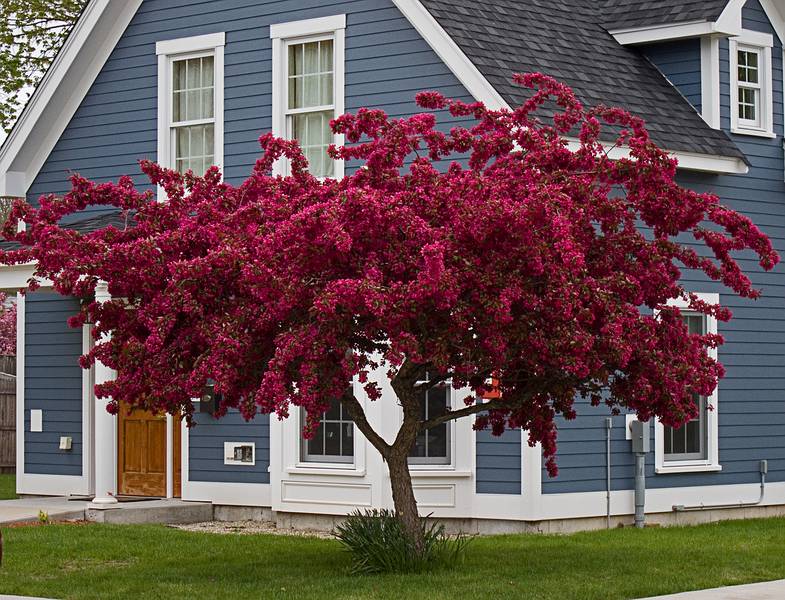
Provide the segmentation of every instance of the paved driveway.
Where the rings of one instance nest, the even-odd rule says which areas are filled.
[[[781,600],[785,599],[785,579],[776,581],[719,588],[661,596],[641,600]]]

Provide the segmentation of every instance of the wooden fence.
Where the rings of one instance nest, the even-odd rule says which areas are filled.
[[[16,356],[0,356],[0,473],[15,473],[16,459],[16,367]]]

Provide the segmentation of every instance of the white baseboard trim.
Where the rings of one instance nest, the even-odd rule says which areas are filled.
[[[271,507],[271,484],[232,483],[224,482],[202,482],[182,480],[182,499],[186,501],[201,501],[224,505],[237,506]]]
[[[53,496],[86,495],[90,494],[88,478],[84,476],[74,476],[20,473],[18,472],[16,476],[16,493],[19,495],[48,495]]]

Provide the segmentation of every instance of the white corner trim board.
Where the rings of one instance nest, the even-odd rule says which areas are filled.
[[[720,63],[719,38],[709,36],[701,38],[701,115],[708,125],[714,129],[721,129],[720,112]]]

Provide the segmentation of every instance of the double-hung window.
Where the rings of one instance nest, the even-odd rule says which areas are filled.
[[[731,128],[733,133],[747,135],[774,137],[773,124],[772,51],[773,39],[771,35],[752,31],[743,31],[741,36],[732,38],[729,43],[731,86]]]
[[[213,54],[209,53],[186,58],[172,60],[172,100],[170,124],[172,153],[174,161],[174,168],[181,173],[192,171],[198,175],[204,174],[207,169],[214,164],[215,152],[215,71],[214,67],[215,61]]]
[[[354,445],[355,439],[354,424],[340,401],[336,399],[331,402],[330,408],[321,415],[318,428],[313,438],[309,440],[302,439],[302,454],[301,458],[303,462],[332,463],[352,463],[354,459]]]
[[[737,49],[738,95],[738,101],[737,106],[739,123],[759,128],[761,117],[761,86],[760,67],[761,49],[740,47]]]
[[[694,401],[698,405],[699,415],[679,428],[664,426],[664,460],[668,462],[692,460],[706,460],[708,443],[707,416],[707,397],[695,395]],[[683,311],[682,314],[690,334],[706,335],[707,331],[706,323],[707,319],[705,315],[698,313],[688,313]]]
[[[343,175],[343,162],[334,160],[327,155],[329,145],[342,143],[341,136],[332,135],[330,121],[344,112],[344,45],[345,15],[272,25],[270,34],[273,42],[273,133],[278,136],[298,141],[309,164],[309,173],[320,178],[337,178]],[[277,173],[286,174],[289,166],[282,160],[276,167]]]
[[[212,34],[159,42],[155,45],[158,58],[158,162],[163,166],[185,173],[189,171],[201,176],[213,165],[222,166],[223,158],[223,66],[225,33]]]
[[[450,446],[450,439],[451,427],[448,421],[430,429],[419,432],[409,456],[410,464],[444,465],[451,463]],[[420,410],[421,420],[426,421],[444,415],[449,409],[451,405],[451,386],[443,382],[437,382],[434,386],[428,387],[420,392]],[[427,383],[429,379],[428,375],[423,383]]]
[[[698,416],[678,428],[668,427],[656,421],[655,425],[655,468],[657,473],[671,473],[722,470],[719,463],[718,392],[717,388],[709,397],[695,395],[694,400],[698,409]],[[680,309],[684,320],[690,334],[704,335],[717,332],[717,321],[713,317],[689,310],[686,302],[679,300],[671,303]],[[719,295],[709,293],[697,293],[700,299],[711,304],[719,304]],[[709,349],[709,353],[712,358],[717,359],[717,349]]]

